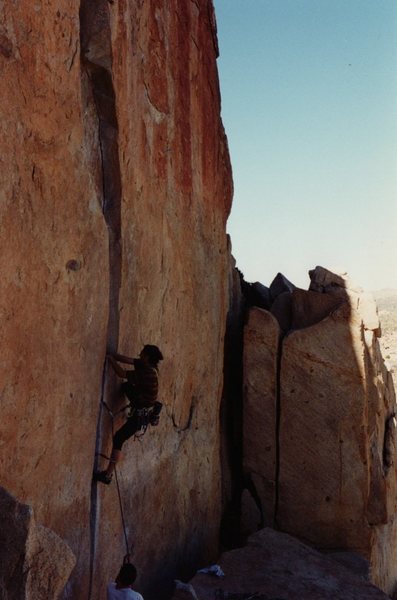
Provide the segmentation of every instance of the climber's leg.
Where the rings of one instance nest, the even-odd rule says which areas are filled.
[[[113,447],[109,463],[107,468],[105,472],[106,472],[107,477],[111,479],[112,477],[113,472],[117,463],[118,463],[120,459],[122,454],[121,449],[119,450]]]
[[[107,484],[111,483],[113,473],[116,465],[120,459],[122,453],[120,452],[125,441],[134,435],[139,429],[139,422],[135,413],[132,417],[128,418],[126,422],[115,434],[113,438],[113,445],[111,457],[107,469],[103,471],[95,471],[93,477],[94,481],[98,481]]]

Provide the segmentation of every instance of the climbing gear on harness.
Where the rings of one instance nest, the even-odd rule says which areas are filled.
[[[154,426],[158,426],[160,419],[160,414],[163,406],[161,402],[156,401],[154,405],[153,404],[153,409],[149,416],[149,421],[150,425]]]
[[[136,407],[133,403],[131,403],[128,418],[135,418],[137,425],[137,431],[134,436],[134,439],[140,439],[146,432],[149,425],[156,426],[159,424],[160,417],[159,416],[162,409],[162,403],[156,401],[152,406],[141,408]]]
[[[135,418],[137,425],[137,430],[134,435],[134,439],[138,439],[142,437],[146,433],[149,423],[149,414],[150,408],[136,408],[131,406],[129,418]]]
[[[94,471],[93,478],[94,481],[103,483],[107,485],[111,484],[112,479],[112,475],[110,475],[105,471]]]

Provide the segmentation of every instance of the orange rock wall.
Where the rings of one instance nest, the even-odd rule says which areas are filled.
[[[243,467],[254,486],[254,493],[243,495],[243,526],[255,529],[259,520],[276,524],[277,528],[327,552],[353,551],[368,560],[372,582],[391,595],[396,585],[396,488],[397,484],[396,451],[396,400],[391,374],[386,368],[380,350],[378,339],[380,332],[375,303],[367,294],[334,284],[331,292],[295,290],[290,294],[291,329],[279,338],[277,322],[271,313],[255,307],[250,309],[244,333],[244,430]]]
[[[227,256],[225,225],[230,206],[232,189],[228,151],[220,116],[215,23],[211,1],[101,1],[31,3],[26,1],[0,8],[0,65],[2,73],[1,137],[1,250],[0,335],[2,354],[0,377],[1,411],[1,484],[21,501],[33,506],[37,520],[60,535],[76,554],[77,563],[64,597],[102,599],[106,581],[116,573],[125,550],[115,486],[90,489],[95,450],[109,452],[111,418],[99,409],[106,347],[135,357],[144,343],[158,343],[165,357],[160,372],[161,398],[165,405],[160,427],[147,433],[141,442],[127,442],[120,477],[129,543],[135,545],[135,560],[142,575],[137,585],[148,597],[164,578],[216,553],[220,505],[218,410],[222,383],[223,339],[226,308]],[[104,380],[105,400],[115,407],[117,382],[106,369]]]

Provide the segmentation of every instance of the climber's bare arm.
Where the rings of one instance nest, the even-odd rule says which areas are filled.
[[[127,357],[127,356],[116,353],[115,352],[112,356],[118,361],[123,363],[133,365],[134,363],[134,359],[132,358]]]
[[[110,354],[107,354],[107,358],[109,361],[116,374],[121,378],[127,379],[127,374],[125,370],[120,366],[114,356]]]

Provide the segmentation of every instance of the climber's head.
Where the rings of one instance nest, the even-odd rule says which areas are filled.
[[[137,575],[137,571],[135,567],[132,563],[123,564],[116,579],[116,584],[120,587],[127,587],[131,586],[135,582]]]
[[[146,361],[151,365],[156,367],[159,361],[163,360],[163,356],[161,352],[157,346],[147,344],[149,345],[145,345],[140,354],[140,358],[145,361]]]

